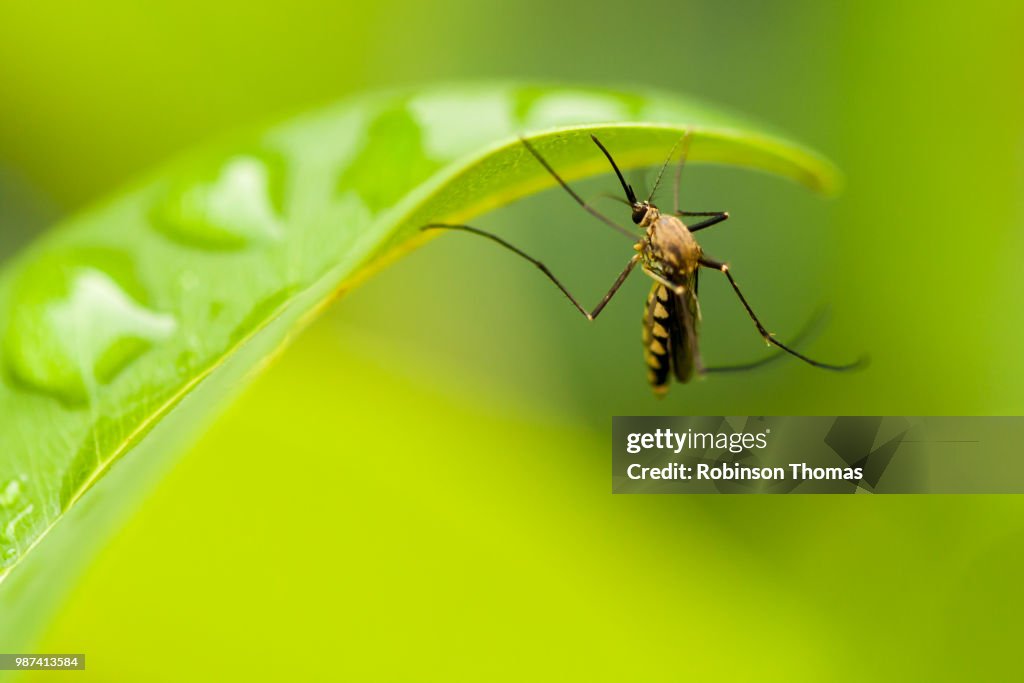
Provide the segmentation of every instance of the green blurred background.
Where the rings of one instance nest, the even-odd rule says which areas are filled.
[[[638,330],[645,282],[633,281],[596,324],[588,325],[534,270],[492,246],[458,234],[430,243],[343,298],[234,404],[103,551],[39,647],[40,651],[87,652],[89,670],[75,680],[131,681],[236,680],[746,679],[1004,678],[1017,665],[1024,503],[1019,497],[613,497],[608,493],[611,414],[1022,414],[1024,358],[1020,351],[1024,198],[1023,5],[1009,2],[611,2],[571,3],[384,0],[363,6],[325,2],[96,2],[3,3],[0,36],[0,252],[5,258],[53,220],[94,201],[177,151],[243,124],[269,120],[366,88],[464,78],[519,78],[657,87],[698,95],[777,125],[833,158],[849,176],[845,194],[827,202],[781,180],[735,170],[694,166],[685,174],[684,201],[691,209],[730,209],[733,220],[701,236],[708,254],[729,261],[756,309],[784,341],[822,304],[831,305],[831,322],[807,350],[840,361],[868,351],[873,365],[858,374],[832,375],[786,361],[759,372],[679,386],[658,403],[645,384]],[[477,220],[541,257],[588,301],[597,300],[628,256],[620,240],[554,190]],[[765,349],[726,285],[705,277],[703,346],[709,363],[756,359]],[[588,197],[614,187],[607,178],[581,185]]]

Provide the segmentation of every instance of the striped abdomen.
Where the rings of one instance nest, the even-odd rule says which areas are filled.
[[[687,287],[678,295],[659,282],[655,282],[647,299],[644,316],[643,333],[644,353],[648,371],[648,379],[656,393],[662,394],[667,391],[670,374],[674,375],[679,382],[687,382],[700,367],[696,336],[697,302],[692,287]]]

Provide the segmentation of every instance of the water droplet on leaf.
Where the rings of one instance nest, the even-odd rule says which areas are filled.
[[[0,485],[0,507],[6,508],[15,505],[21,497],[23,484],[21,480],[17,479],[12,479],[4,485]]]
[[[339,193],[355,192],[369,210],[374,214],[394,206],[407,194],[408,190],[426,180],[444,164],[436,159],[428,157],[423,145],[423,129],[410,111],[404,105],[382,111],[369,125],[364,146],[340,175],[337,182]],[[389,144],[383,146],[374,143],[380,139],[387,139]],[[396,158],[401,158],[402,163],[396,163]],[[387,182],[382,182],[381,178],[387,178]]]
[[[630,116],[629,106],[620,98],[591,91],[580,90],[551,93],[544,92],[529,98],[529,108],[524,121],[526,128],[539,129],[565,125],[579,125],[585,123],[602,123],[620,121]]]
[[[284,235],[281,217],[283,163],[264,154],[240,154],[231,157],[211,172],[200,172],[200,180],[174,185],[153,215],[156,227],[173,239],[186,243],[214,249],[239,249],[252,242],[277,241]]]
[[[2,536],[9,541],[13,542],[16,538],[16,531],[19,525],[26,521],[35,509],[34,504],[29,504],[17,513],[10,517],[4,526]]]
[[[142,304],[141,290],[127,274],[119,278],[110,273],[120,271],[125,274],[124,259],[104,250],[85,250],[41,259],[21,275],[15,286],[10,308],[12,318],[4,339],[4,354],[14,377],[30,387],[56,395],[70,403],[82,403],[101,384],[111,382],[119,372],[154,343],[168,338],[178,326],[171,315],[154,311]],[[109,269],[98,264],[118,267]]]

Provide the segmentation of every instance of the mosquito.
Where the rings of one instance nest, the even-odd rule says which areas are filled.
[[[599,303],[589,312],[544,264],[498,236],[468,225],[441,223],[427,224],[421,230],[456,230],[478,235],[493,241],[529,261],[557,286],[581,314],[591,321],[596,319],[638,265],[654,281],[644,308],[642,339],[648,379],[655,393],[664,396],[673,377],[682,384],[709,372],[753,369],[773,360],[775,356],[748,364],[706,368],[702,363],[698,347],[697,329],[701,316],[698,300],[698,278],[701,268],[717,271],[725,276],[764,341],[778,349],[776,355],[789,354],[814,367],[834,371],[850,370],[861,364],[863,359],[847,364],[831,364],[815,360],[776,339],[761,322],[735,280],[728,265],[706,256],[694,237],[695,233],[726,221],[730,217],[727,211],[683,211],[679,209],[679,185],[691,142],[691,131],[687,131],[673,147],[661,168],[651,191],[646,200],[639,200],[632,186],[626,181],[611,154],[595,135],[590,137],[609,162],[625,194],[624,203],[630,208],[632,222],[643,231],[641,235],[622,227],[589,204],[564,181],[527,139],[519,138],[527,150],[583,209],[609,226],[635,240],[634,254]],[[676,170],[673,213],[663,213],[652,201],[664,174],[678,147],[682,149]],[[701,219],[689,225],[682,220],[691,217]]]

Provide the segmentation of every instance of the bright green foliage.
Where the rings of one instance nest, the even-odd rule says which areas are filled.
[[[347,101],[181,159],[123,194],[64,223],[0,273],[0,593],[0,639],[9,645],[29,636],[46,611],[39,605],[55,600],[99,540],[180,450],[177,445],[320,307],[362,275],[420,238],[419,226],[431,221],[461,221],[553,184],[553,180],[517,141],[522,132],[567,180],[608,172],[607,163],[588,138],[597,133],[624,169],[659,164],[686,129],[694,132],[691,161],[739,165],[780,174],[822,191],[834,190],[838,178],[828,163],[799,146],[702,105],[660,94],[492,85],[380,94]]]

